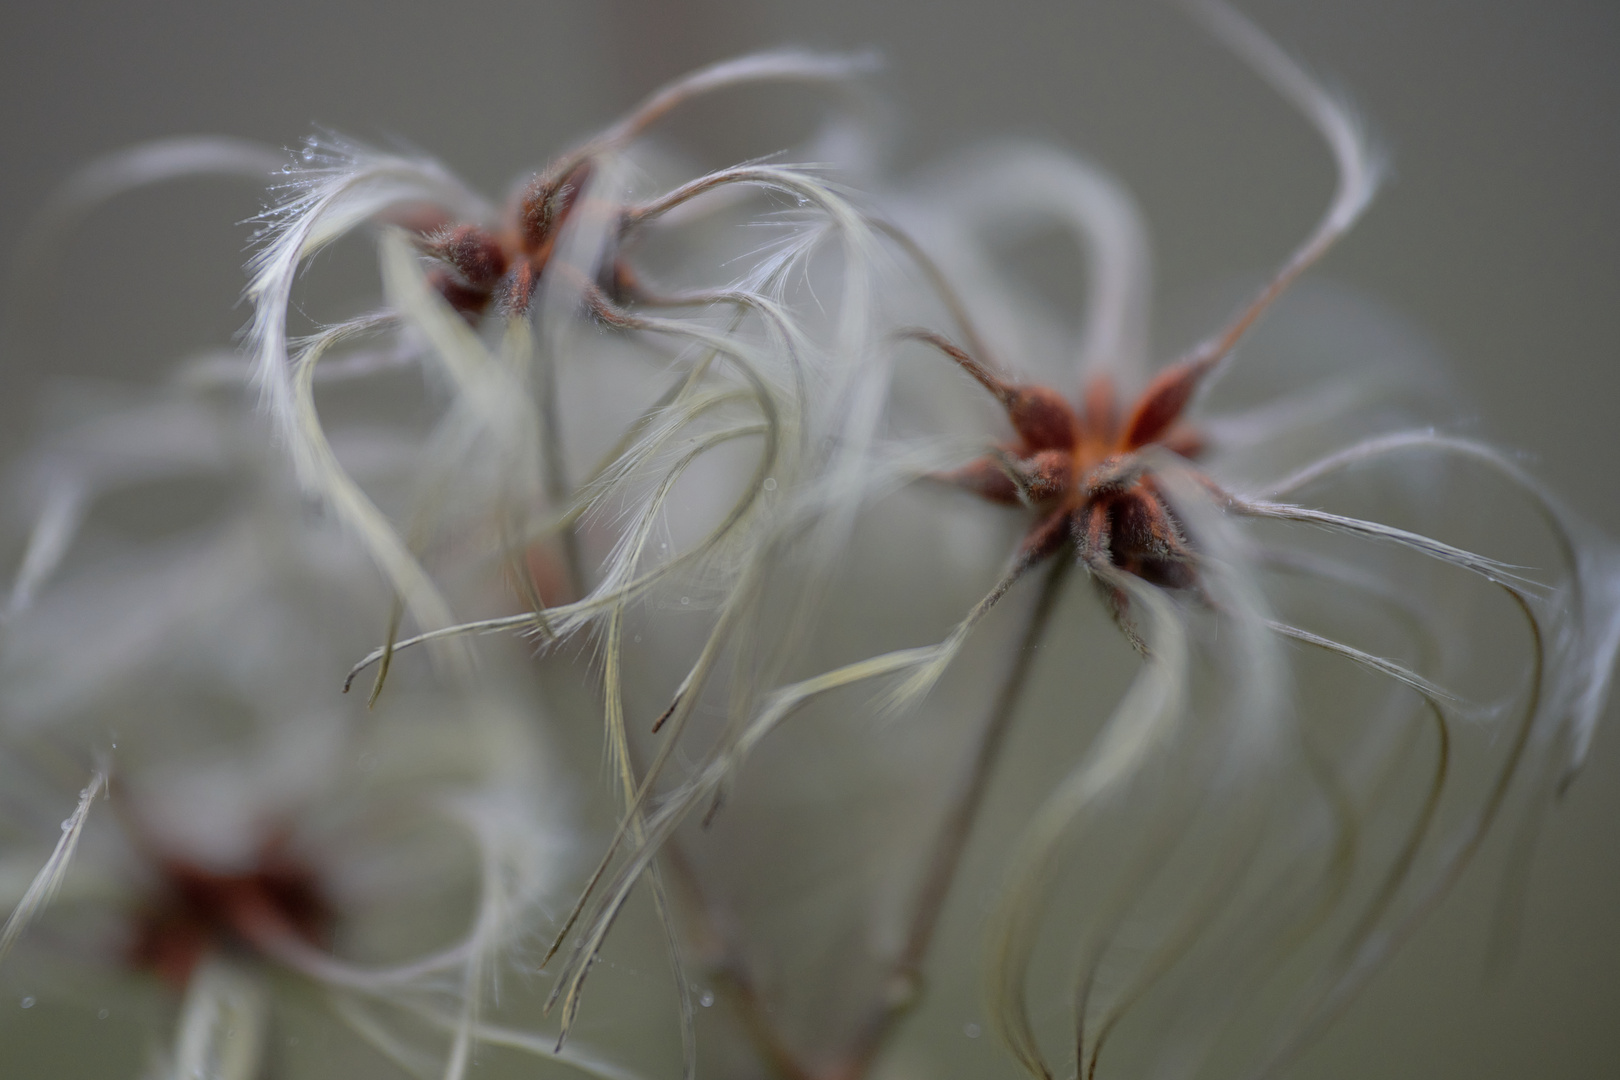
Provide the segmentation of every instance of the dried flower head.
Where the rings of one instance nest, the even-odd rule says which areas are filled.
[[[1149,368],[1150,264],[1145,226],[1130,196],[1099,168],[1052,147],[996,142],[906,185],[875,180],[859,151],[695,171],[643,137],[694,96],[767,81],[846,87],[870,61],[785,51],[726,61],[678,80],[489,203],[435,162],[320,136],[279,171],[250,272],[244,349],[195,364],[148,400],[104,406],[56,434],[24,473],[33,525],[5,611],[0,768],[68,821],[59,837],[20,814],[16,897],[0,953],[58,965],[47,928],[76,910],[113,913],[91,961],[183,993],[170,1065],[254,1076],[268,1001],[315,1000],[409,1074],[461,1077],[480,1046],[550,1054],[598,1076],[620,1071],[574,1046],[582,1030],[616,1063],[680,1043],[682,1074],[859,1080],[878,1071],[965,1072],[951,1037],[978,998],[1010,1061],[1028,1075],[1278,1076],[1448,892],[1491,834],[1567,782],[1586,755],[1620,644],[1620,551],[1501,450],[1437,430],[1428,377],[1403,355],[1354,357],[1358,328],[1319,324],[1292,290],[1370,205],[1382,163],[1348,105],[1221,0],[1194,0],[1190,10],[1314,128],[1332,153],[1338,182],[1320,222],[1253,295],[1178,359]],[[222,524],[123,545],[97,526],[108,490],[175,479],[224,485]],[[94,169],[63,207],[190,170],[264,173],[264,153],[235,143],[183,141],[145,149]],[[381,293],[373,308],[303,329],[301,311],[329,314],[311,260],[361,230],[376,237]],[[1081,329],[1008,266],[1007,250],[1053,229],[1085,258]],[[546,745],[599,737],[609,808],[595,825],[563,827]],[[666,958],[673,999],[656,1015],[596,984],[637,921]],[[515,630],[536,656],[473,665],[478,637]],[[544,977],[544,1001],[493,992],[512,971]],[[372,715],[336,692],[373,667]],[[234,394],[255,383],[269,423],[244,423]],[[429,674],[414,662],[419,644],[455,661]],[[564,852],[585,846],[584,871],[563,884]]]
[[[1003,883],[990,915],[986,979],[993,1027],[1029,1074],[1055,1076],[1054,1047],[1067,1043],[1074,1069],[1196,1075],[1236,1068],[1269,1075],[1285,1067],[1447,892],[1517,795],[1539,801],[1581,761],[1607,692],[1620,631],[1620,553],[1501,451],[1429,429],[1392,430],[1372,379],[1223,417],[1201,403],[1258,320],[1362,213],[1381,171],[1351,111],[1248,22],[1213,2],[1194,10],[1321,133],[1338,164],[1339,184],[1323,220],[1260,291],[1206,341],[1150,378],[1144,370],[1145,248],[1131,202],[1089,166],[1037,151],[981,166],[922,213],[897,202],[893,225],[866,211],[889,248],[874,272],[889,284],[908,263],[927,303],[955,321],[964,348],[938,331],[897,323],[890,342],[922,341],[945,353],[1004,409],[995,448],[964,465],[933,464],[945,438],[861,442],[862,467],[852,476],[828,458],[792,478],[756,535],[771,577],[741,618],[725,607],[703,652],[671,695],[673,716],[710,711],[709,745],[678,780],[659,773],[681,729],[668,734],[640,791],[664,793],[645,821],[628,817],[610,849],[562,978],[572,1001],[611,924],[660,853],[693,874],[706,949],[760,1058],[791,1075],[862,1076],[915,1006],[942,910],[1016,722],[1037,723],[1054,746],[1074,746],[1053,728],[1068,722],[1089,734],[1021,820],[999,821]],[[821,520],[883,519],[907,476],[964,487],[993,503],[1022,507],[1024,534],[995,583],[938,644],[860,653],[877,613],[918,611],[918,578],[865,579],[863,602],[845,619],[823,619],[843,561],[860,557],[850,525],[822,531]],[[903,789],[928,809],[905,828],[838,919],[848,951],[746,914],[779,850],[759,836],[805,834],[766,824],[793,803],[808,754],[880,779],[863,810]],[[1008,290],[955,287],[958,264],[977,287],[994,258],[960,225],[1045,213],[1073,226],[1085,242],[1091,291],[1076,399],[1013,370],[976,326],[1037,306]],[[1060,622],[1078,563],[1142,663],[1110,713],[1096,687],[1111,646],[1088,638],[1068,681],[1036,661],[1075,635]],[[907,725],[947,716],[964,693],[985,712],[976,733],[944,724],[961,758],[925,780],[903,741],[854,767],[847,739],[871,752],[885,740],[833,730],[834,718],[916,712]],[[1051,567],[1009,636],[1015,655],[997,677],[966,651],[978,630],[1033,568]],[[1470,516],[1457,488],[1517,510],[1512,526],[1476,536],[1503,556],[1480,555],[1448,539]],[[862,389],[886,410],[894,363],[882,350],[834,356],[875,375]],[[1383,503],[1397,524],[1293,501],[1305,497]],[[1512,650],[1487,662],[1480,627],[1507,625]],[[960,502],[938,507],[935,536],[970,527]],[[768,973],[791,954],[814,976],[807,988]],[[879,323],[905,310],[904,285],[867,311]],[[772,755],[789,719],[815,728]],[[1532,544],[1538,570],[1508,562],[1519,543]],[[1343,430],[1359,437],[1323,451],[1320,436]],[[1038,688],[1051,720],[1024,717]],[[857,658],[816,669],[813,658],[855,652]]]
[[[525,947],[538,906],[560,883],[571,845],[554,762],[512,693],[453,694],[422,687],[385,721],[372,721],[336,696],[343,654],[369,638],[385,595],[360,550],[300,512],[259,425],[242,404],[204,393],[130,402],[117,395],[77,403],[78,421],[55,432],[27,470],[43,505],[8,608],[2,664],[8,691],[0,749],[7,791],[7,867],[35,866],[10,899],[0,947],[6,985],[81,1001],[116,1002],[121,1013],[160,1015],[179,1002],[172,1045],[161,1052],[161,1075],[261,1076],[273,1019],[316,1007],[336,1030],[353,1029],[347,1059],[366,1043],[415,1069],[460,1077],[480,1042],[550,1045],[540,1037],[487,1022],[503,960]],[[198,494],[223,481],[230,495],[199,523],[153,533],[137,495],[180,485]]]
[[[694,321],[678,321],[624,309],[725,307],[757,313],[791,335],[768,297],[743,287],[664,295],[645,286],[627,258],[628,248],[695,199],[718,189],[757,188],[804,200],[837,200],[828,187],[795,170],[760,164],[709,174],[657,194],[638,193],[629,152],[643,133],[675,107],[698,95],[756,82],[840,82],[864,71],[870,60],[781,51],[718,64],[664,87],[612,127],[562,155],[519,187],[505,212],[498,213],[432,161],[381,154],[338,140],[312,140],[270,214],[247,294],[255,307],[246,343],[279,436],[289,449],[302,484],[356,532],[400,594],[402,607],[424,631],[451,625],[450,607],[421,564],[420,551],[455,543],[468,548],[468,522],[494,534],[493,548],[506,560],[525,600],[536,609],[603,590],[596,578],[621,584],[622,566],[591,573],[582,560],[577,520],[636,459],[614,452],[617,475],[570,476],[564,427],[618,423],[625,430],[618,439],[591,430],[594,455],[632,445],[644,457],[663,441],[644,436],[648,395],[626,386],[619,402],[563,400],[564,379],[592,378],[598,325],[650,332],[709,355],[682,382],[699,384],[718,353],[754,386],[769,425],[771,410],[758,351]],[[314,396],[318,367],[343,348],[347,366],[420,365],[446,385],[450,401],[436,427],[406,523],[392,521],[348,476],[328,446]],[[289,337],[288,314],[298,271],[326,245],[365,225],[379,226],[384,306],[297,343]],[[536,545],[545,544],[554,567],[550,598],[532,578]],[[547,632],[567,635],[578,621],[561,610]],[[713,401],[693,404],[687,395],[672,403],[700,416],[715,409]]]

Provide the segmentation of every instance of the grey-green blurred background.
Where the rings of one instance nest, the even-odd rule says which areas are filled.
[[[768,45],[879,46],[889,63],[881,84],[897,104],[891,154],[900,171],[984,136],[1025,133],[1083,151],[1118,174],[1144,205],[1155,239],[1162,311],[1209,288],[1262,273],[1307,230],[1332,184],[1328,159],[1307,127],[1170,5],[1120,0],[1027,3],[694,0],[468,0],[459,4],[191,3],[7,5],[0,24],[0,250],[9,252],[53,186],[90,158],[144,139],[194,132],[230,134],[292,146],[316,124],[371,140],[397,139],[434,154],[491,194],[664,79],[718,57]],[[1394,182],[1319,274],[1380,300],[1421,328],[1477,404],[1475,430],[1534,455],[1534,466],[1611,534],[1620,533],[1620,459],[1614,435],[1620,376],[1620,7],[1611,0],[1250,0],[1240,5],[1291,50],[1352,94],[1394,155]],[[1484,921],[1498,878],[1477,872],[1299,1068],[1310,1077],[1620,1077],[1620,715],[1612,708],[1585,775],[1546,819],[1517,960],[1505,975],[1486,976]],[[240,262],[258,196],[228,183],[188,183],[118,201],[59,253],[67,272],[48,305],[6,313],[24,343],[0,368],[0,452],[10,455],[26,440],[39,389],[54,376],[145,376],[178,354],[227,341],[242,322]],[[703,107],[678,133],[716,158],[766,153],[797,137],[771,128],[780,98],[768,92]]]

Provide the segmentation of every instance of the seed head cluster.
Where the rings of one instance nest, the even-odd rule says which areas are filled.
[[[821,103],[825,132],[868,126],[872,57],[777,51],[721,62],[678,79],[491,202],[437,162],[321,135],[292,157],[230,140],[174,139],[100,161],[66,196],[76,212],[157,179],[224,172],[265,183],[241,340],[150,384],[80,394],[13,469],[11,584],[0,617],[0,887],[13,888],[0,938],[0,982],[15,992],[125,1016],[130,1070],[175,1077],[554,1075],[863,1080],[877,1075],[1279,1077],[1449,891],[1489,836],[1527,820],[1584,761],[1620,648],[1620,550],[1506,453],[1456,435],[1358,369],[1308,384],[1229,393],[1226,376],[1267,351],[1266,324],[1303,318],[1285,298],[1372,202],[1383,166],[1350,108],[1224,0],[1191,0],[1189,11],[1322,137],[1338,177],[1318,225],[1198,345],[1150,368],[1146,229],[1120,185],[1067,150],[998,143],[920,183],[885,176],[859,155],[802,165],[774,156],[707,171],[691,166],[660,125],[692,100],[776,82]],[[1069,317],[1015,284],[993,235],[1003,220],[1038,221],[1086,253],[1079,362],[1062,370],[1050,350]],[[337,322],[312,322],[323,286],[310,261],[335,244],[375,249],[380,292]]]

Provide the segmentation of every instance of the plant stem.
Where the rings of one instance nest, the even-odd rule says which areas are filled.
[[[884,991],[840,1067],[828,1074],[832,1080],[857,1080],[864,1076],[896,1026],[921,997],[922,968],[962,858],[1022,698],[1040,641],[1044,637],[1072,560],[1058,556],[1048,572],[1016,650],[1011,667],[996,696],[991,711],[938,830],[915,898],[905,942],[893,962]]]

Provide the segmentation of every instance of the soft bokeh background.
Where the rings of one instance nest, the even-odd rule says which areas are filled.
[[[1169,5],[1118,1],[1033,3],[665,0],[366,5],[289,0],[263,5],[87,3],[7,6],[0,17],[0,251],[11,251],[51,187],[88,159],[146,138],[220,132],[291,146],[314,126],[422,147],[492,194],[564,143],[602,123],[663,79],[722,56],[768,45],[879,46],[889,61],[882,83],[897,103],[891,159],[902,170],[983,136],[1027,133],[1082,151],[1115,171],[1143,203],[1155,235],[1162,312],[1193,306],[1207,290],[1263,272],[1304,233],[1329,193],[1329,161],[1311,133],[1284,105]],[[1395,181],[1319,274],[1381,301],[1423,329],[1475,403],[1475,430],[1534,455],[1534,466],[1611,534],[1620,533],[1620,462],[1613,415],[1620,391],[1620,7],[1607,0],[1320,0],[1250,0],[1241,6],[1291,50],[1351,92],[1395,156]],[[1477,871],[1298,1069],[1299,1076],[1578,1078],[1615,1075],[1620,1063],[1620,717],[1613,708],[1585,776],[1547,817],[1516,962],[1504,975],[1485,975],[1485,923],[1498,878]],[[128,198],[101,212],[58,255],[64,277],[23,311],[8,303],[8,341],[0,382],[0,454],[24,443],[40,386],[58,376],[142,376],[177,355],[226,341],[242,322],[240,262],[258,196],[243,187],[204,181]],[[766,92],[704,106],[678,132],[719,159],[767,152],[791,140],[769,126],[780,98]],[[1168,320],[1160,351],[1184,343]]]

